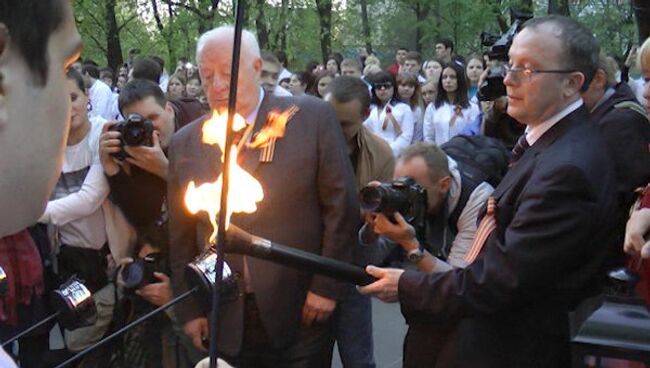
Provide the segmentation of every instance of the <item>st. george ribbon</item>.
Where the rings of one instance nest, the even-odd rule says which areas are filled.
[[[213,288],[209,328],[210,337],[209,342],[209,368],[217,368],[217,334],[219,311],[220,288],[222,287],[222,277],[225,257],[226,225],[226,219],[228,211],[227,205],[230,177],[230,158],[231,150],[228,148],[232,146],[234,139],[234,134],[233,127],[236,110],[236,102],[238,82],[239,66],[245,0],[238,0],[236,5],[235,26],[232,56],[229,91],[228,116],[226,130],[226,136],[224,148],[224,158],[222,174],[223,178],[218,219],[217,247],[216,245],[217,259],[215,266],[215,273],[216,277]],[[213,8],[218,5],[219,0],[213,0]]]

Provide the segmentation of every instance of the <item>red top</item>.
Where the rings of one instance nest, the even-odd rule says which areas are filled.
[[[397,75],[399,72],[399,65],[397,63],[393,63],[387,70],[387,72],[392,73],[390,74]]]
[[[648,184],[645,189],[643,195],[642,200],[641,198],[640,208],[650,208],[650,184]]]

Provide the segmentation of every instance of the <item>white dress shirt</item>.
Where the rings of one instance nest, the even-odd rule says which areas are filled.
[[[434,103],[429,104],[425,111],[423,127],[424,141],[432,142],[439,146],[443,144],[453,137],[459,134],[469,125],[474,122],[480,111],[477,105],[470,102],[470,106],[462,110],[452,125],[450,123],[455,113],[455,107],[447,102],[436,108]]]
[[[110,87],[100,80],[96,80],[89,90],[89,103],[91,107],[90,111],[88,113],[89,117],[95,117],[100,116],[107,120],[112,120],[115,118],[112,116],[114,99],[112,91]]]
[[[568,105],[564,109],[552,116],[548,119],[540,124],[533,127],[527,126],[526,131],[526,139],[530,146],[534,145],[537,140],[546,132],[562,119],[583,105],[583,101],[581,97],[579,99]]]
[[[393,105],[387,104],[382,107],[373,104],[368,118],[364,121],[363,125],[372,132],[379,136],[388,142],[396,158],[403,149],[410,145],[413,134],[415,122],[414,115],[410,107],[406,104],[398,102]],[[389,118],[385,129],[383,129],[383,125],[386,118],[386,112],[389,105],[393,113],[392,114],[402,130],[400,135]]]

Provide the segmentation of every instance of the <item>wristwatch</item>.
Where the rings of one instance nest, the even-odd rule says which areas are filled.
[[[423,251],[419,248],[417,248],[412,250],[407,253],[407,259],[411,262],[415,264],[416,264],[421,260],[423,259],[424,255]]]

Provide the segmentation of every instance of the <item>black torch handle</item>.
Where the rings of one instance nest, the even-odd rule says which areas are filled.
[[[364,271],[364,268],[330,258],[280,244],[272,243],[268,255],[268,259],[274,262],[306,271],[322,275],[349,282],[356,285],[365,286],[378,280]]]
[[[44,325],[57,318],[61,312],[57,311],[39,322],[28,328],[22,331],[16,335],[7,340],[3,342],[1,346],[4,347],[19,339],[33,331]]]
[[[319,274],[358,285],[365,286],[378,280],[364,271],[364,268],[295,248],[280,244],[274,243],[269,240],[257,237],[250,234],[232,224],[231,223],[227,233],[226,248],[226,252],[248,255],[253,257],[267,260],[287,266],[309,272]]]
[[[56,368],[63,368],[76,361],[90,352],[103,345],[129,330],[135,326],[143,322],[170,307],[180,302],[191,295],[200,288],[196,286],[166,303],[123,327],[115,332],[78,353],[64,362],[56,366]]]

